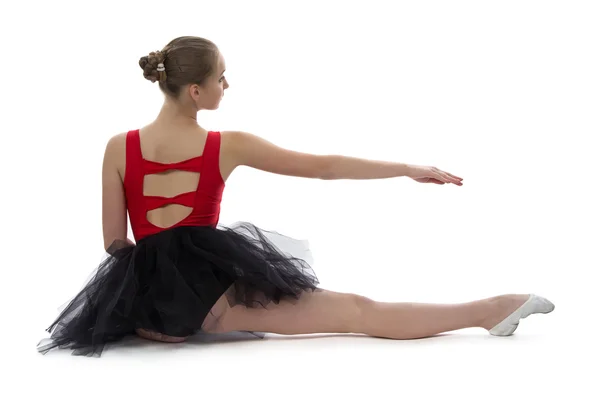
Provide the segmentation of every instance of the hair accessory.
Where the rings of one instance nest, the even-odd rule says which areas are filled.
[[[157,71],[161,72],[166,70],[165,69],[165,68],[163,63],[159,63],[157,67]]]

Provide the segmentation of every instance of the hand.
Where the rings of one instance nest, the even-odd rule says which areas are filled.
[[[433,183],[441,185],[447,183],[453,183],[459,186],[462,186],[462,178],[453,175],[447,172],[440,170],[435,167],[422,166],[416,165],[410,165],[409,170],[407,176],[418,182],[423,183]]]

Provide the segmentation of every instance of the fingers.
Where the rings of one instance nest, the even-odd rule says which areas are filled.
[[[436,171],[441,178],[442,182],[461,184],[463,179],[447,172],[435,168]]]
[[[438,171],[440,172],[437,172],[436,179],[446,183],[456,181],[452,178],[447,174],[442,171]]]
[[[449,174],[447,174],[448,178],[450,182],[459,183],[463,182],[462,181],[462,178],[459,178],[453,175]]]
[[[462,185],[462,178],[453,178],[451,174],[443,173],[439,173],[437,179],[444,183],[453,183],[457,185]]]

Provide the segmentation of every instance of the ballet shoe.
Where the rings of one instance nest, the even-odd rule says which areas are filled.
[[[527,301],[502,321],[491,329],[489,331],[490,334],[496,336],[507,336],[512,335],[517,328],[519,324],[520,319],[525,318],[532,314],[542,313],[545,314],[552,312],[555,307],[553,303],[542,297],[531,293]]]

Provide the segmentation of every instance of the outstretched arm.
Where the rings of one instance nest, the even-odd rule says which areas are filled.
[[[379,179],[407,176],[410,170],[410,165],[408,164],[386,161],[365,159],[347,156],[336,155],[332,157],[329,174],[331,179],[352,179],[356,180]]]
[[[232,142],[236,157],[237,165],[244,165],[261,170],[278,174],[327,180],[348,179],[377,179],[404,176],[408,174],[411,166],[406,164],[400,163],[362,159],[340,155],[317,155],[290,150],[279,147],[260,137],[246,132],[232,131]]]
[[[280,147],[256,135],[247,132],[239,131],[230,131],[228,133],[231,138],[231,147],[234,154],[235,166],[246,166],[271,173],[290,176],[318,179],[326,179],[327,172],[331,161],[330,156],[298,152]]]

